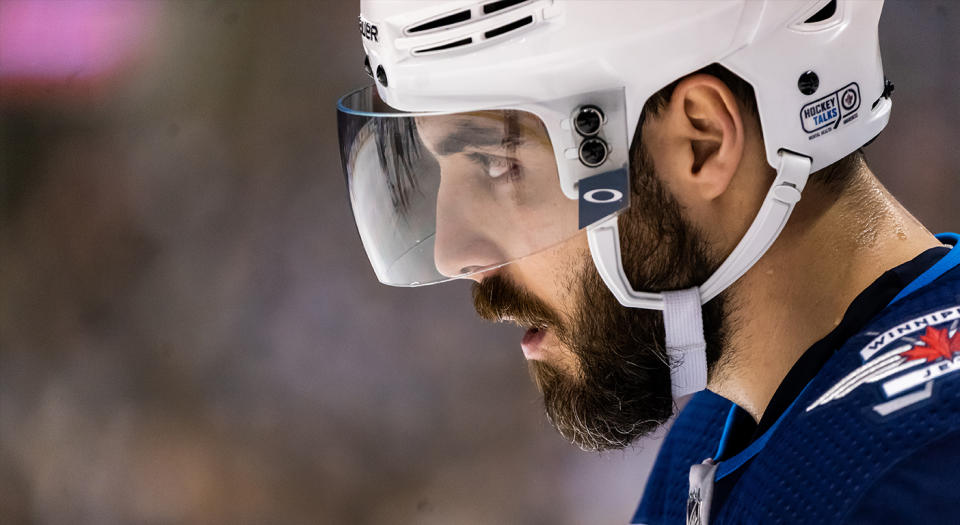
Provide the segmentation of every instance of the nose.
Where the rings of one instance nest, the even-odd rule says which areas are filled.
[[[448,277],[454,277],[479,271],[484,268],[503,263],[501,252],[494,234],[496,218],[490,216],[489,210],[484,215],[484,206],[476,192],[471,191],[469,185],[451,181],[449,177],[442,177],[438,193],[434,258],[436,267],[441,274]],[[482,275],[478,274],[471,279],[479,280]]]

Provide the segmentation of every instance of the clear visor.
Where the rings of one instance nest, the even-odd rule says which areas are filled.
[[[534,112],[521,109],[501,109],[445,114],[416,114],[397,112],[383,103],[372,86],[344,96],[338,107],[341,153],[353,211],[362,241],[380,282],[403,287],[430,284],[483,272],[541,251],[575,236],[582,225],[581,199],[563,190],[561,174],[576,178],[605,171],[598,166],[588,166],[576,157],[577,169],[559,169],[558,155],[563,163],[571,146],[579,154],[582,142],[597,135],[579,137],[573,132],[567,145],[554,144],[544,120]],[[626,185],[621,180],[615,188],[593,191],[592,200],[607,207],[598,214],[617,213],[627,205]],[[609,157],[611,146],[601,139],[605,157]],[[589,164],[601,151],[586,151]],[[626,169],[618,171],[618,179],[625,178]]]

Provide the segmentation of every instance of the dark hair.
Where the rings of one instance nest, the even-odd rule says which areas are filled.
[[[372,121],[369,125],[373,126],[371,132],[376,145],[380,169],[388,185],[394,209],[401,218],[408,212],[414,194],[421,193],[421,175],[415,172],[423,167],[419,162],[425,155],[426,146],[419,135],[416,118],[411,117],[383,118]],[[497,113],[503,115],[505,139],[518,137],[521,132],[518,122],[521,112],[516,110],[498,110]],[[541,131],[546,137],[546,129]]]
[[[714,63],[671,83],[655,93],[645,103],[634,139],[633,150],[640,135],[640,128],[646,118],[657,116],[668,104],[676,87],[683,79],[696,74],[707,74],[718,78],[729,88],[741,105],[741,109],[750,117],[760,118],[754,89],[749,83],[720,64]],[[818,185],[837,195],[849,188],[866,162],[862,147],[858,149],[832,164],[812,174],[810,178],[810,184]]]
[[[413,167],[422,155],[422,145],[417,134],[415,122],[412,118],[384,118],[373,121],[375,127],[374,136],[376,143],[379,163],[389,188],[393,207],[399,212],[399,216],[404,216],[409,209],[412,193],[419,191],[419,182]]]
[[[413,193],[419,190],[413,167],[422,155],[421,149],[413,119],[402,118],[362,119],[338,113],[339,135],[343,171],[348,177],[352,176],[352,165],[361,148],[368,147],[368,141],[373,140],[376,150],[381,172],[389,189],[392,204],[395,210],[399,211],[398,216],[403,216],[409,207]]]

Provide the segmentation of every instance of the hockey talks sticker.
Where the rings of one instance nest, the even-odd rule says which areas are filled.
[[[835,130],[842,124],[846,124],[857,118],[857,111],[860,106],[860,91],[857,83],[850,83],[842,88],[802,107],[800,115],[802,126],[805,132],[809,134],[809,140],[819,137]]]
[[[908,321],[879,334],[859,352],[865,363],[848,374],[807,408],[808,411],[844,397],[864,384],[878,384],[882,394],[887,401],[874,406],[873,410],[882,417],[931,397],[933,380],[960,371],[960,305],[928,314]]]

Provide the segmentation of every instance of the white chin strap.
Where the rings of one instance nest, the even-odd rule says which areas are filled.
[[[703,390],[707,383],[707,368],[701,306],[725,290],[744,274],[770,247],[783,229],[795,205],[799,200],[810,173],[811,159],[791,152],[781,150],[777,175],[753,222],[733,251],[710,278],[700,286],[688,289],[656,293],[635,291],[627,278],[622,265],[617,216],[610,217],[588,228],[588,241],[594,263],[602,279],[621,304],[627,307],[662,310],[664,317],[666,350],[671,362],[671,379],[672,391],[675,398]]]

